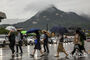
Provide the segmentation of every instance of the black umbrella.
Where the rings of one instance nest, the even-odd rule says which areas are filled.
[[[59,26],[55,26],[51,28],[50,31],[52,32],[61,34],[68,33],[68,30],[64,27]]]

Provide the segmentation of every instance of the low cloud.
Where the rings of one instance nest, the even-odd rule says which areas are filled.
[[[7,14],[7,18],[18,18],[22,19],[25,18],[29,18],[35,14],[36,12],[44,10],[46,8],[52,6],[50,5],[55,5],[58,9],[68,12],[70,11],[75,12],[79,14],[84,14],[90,16],[90,0],[0,0],[0,11],[2,11],[6,13]]]

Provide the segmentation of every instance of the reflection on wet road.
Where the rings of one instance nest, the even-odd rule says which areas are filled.
[[[30,54],[32,54],[34,46],[29,46],[31,45],[25,46],[24,45],[23,50],[24,52],[22,56],[20,55],[22,54],[15,54],[15,56],[13,59],[11,56],[11,52],[9,48],[8,47],[6,48],[0,48],[0,60],[61,60],[59,59],[65,60],[64,56],[65,58],[65,54],[64,53],[60,53],[60,57],[58,58],[54,57],[56,53],[57,49],[57,44],[53,44],[53,45],[50,44],[49,46],[50,52],[47,56],[47,54],[44,55],[46,56],[40,57],[40,52],[38,51],[36,51],[34,58],[30,57]],[[64,43],[65,50],[66,50],[69,55],[70,53],[73,49],[73,45],[74,47],[73,43]],[[89,57],[90,59],[90,55],[89,55],[85,57],[76,58],[72,57],[69,57],[71,58],[67,60],[90,60]],[[88,42],[85,47],[87,51],[90,49],[90,45]],[[43,46],[42,45],[42,47],[43,47]],[[43,51],[43,48],[42,49]],[[17,56],[18,56],[18,57],[17,58]]]

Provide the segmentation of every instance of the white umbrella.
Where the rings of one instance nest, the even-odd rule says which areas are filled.
[[[13,26],[8,26],[4,29],[8,30],[12,30],[16,31],[16,28]]]

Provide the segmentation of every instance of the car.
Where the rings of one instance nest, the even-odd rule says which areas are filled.
[[[7,35],[0,35],[0,46],[4,46],[6,43],[7,41],[8,43],[8,39]]]
[[[51,37],[49,40],[49,42],[56,44],[57,44],[57,37]]]
[[[35,38],[32,37],[34,36],[29,36],[31,37],[27,37],[27,41],[29,45],[33,45],[34,43]]]

